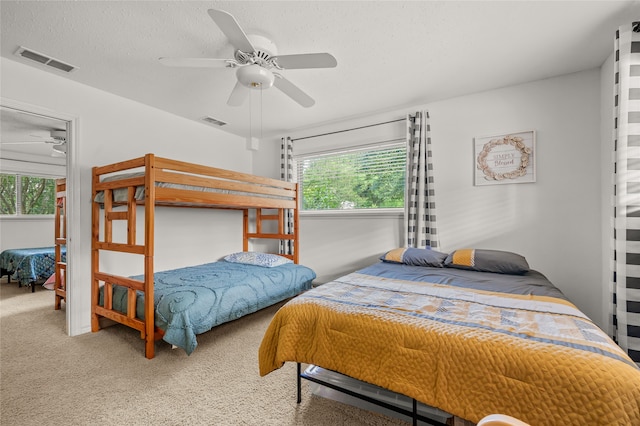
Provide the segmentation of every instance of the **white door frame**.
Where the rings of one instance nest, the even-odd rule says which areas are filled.
[[[65,212],[67,224],[67,264],[66,277],[67,283],[66,306],[66,330],[68,335],[73,336],[85,332],[79,328],[81,316],[83,312],[79,303],[75,303],[76,283],[74,279],[75,273],[78,269],[75,260],[80,249],[80,238],[81,234],[80,223],[80,174],[78,165],[79,151],[78,135],[79,131],[79,117],[65,113],[11,99],[0,97],[0,106],[39,115],[67,122],[66,186],[67,190],[67,211]]]

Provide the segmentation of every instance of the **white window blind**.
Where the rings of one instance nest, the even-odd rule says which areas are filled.
[[[403,138],[389,141],[346,148],[334,149],[294,156],[296,164],[297,178],[302,194],[302,211],[336,210],[404,208],[406,164],[406,143]]]

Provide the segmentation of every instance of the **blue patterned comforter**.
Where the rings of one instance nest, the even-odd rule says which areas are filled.
[[[51,276],[55,271],[55,247],[42,247],[38,248],[10,249],[0,252],[0,267],[10,273],[11,278],[17,280],[19,284],[24,285],[41,280],[45,280]],[[61,247],[62,261],[65,261],[66,253],[66,247]]]
[[[316,276],[313,270],[301,265],[286,264],[275,267],[264,267],[220,261],[206,264],[155,273],[154,301],[155,309],[155,325],[165,332],[163,340],[184,349],[190,355],[197,346],[196,335],[206,332],[215,326],[238,318],[294,296],[310,288],[312,281]],[[125,288],[114,285],[113,308],[124,313],[127,306],[127,292]],[[144,318],[144,295],[139,291],[136,303],[136,314],[138,318]],[[143,281],[143,275],[131,277]],[[100,305],[104,304],[101,296]]]

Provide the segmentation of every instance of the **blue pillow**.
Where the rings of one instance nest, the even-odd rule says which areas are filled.
[[[409,247],[407,248],[399,248],[391,250],[382,255],[380,258],[383,262],[392,263],[405,264],[415,266],[438,267],[444,267],[444,261],[447,257],[447,253],[443,253],[430,249],[422,249]]]
[[[274,254],[255,252],[238,252],[236,253],[230,254],[224,257],[224,260],[229,262],[260,266],[265,267],[273,267],[294,262],[290,259]]]

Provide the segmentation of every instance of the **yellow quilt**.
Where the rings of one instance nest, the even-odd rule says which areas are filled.
[[[313,364],[389,389],[473,422],[491,413],[509,414],[533,425],[640,425],[640,370],[616,344],[571,303],[553,297],[512,295],[433,284],[389,279],[354,273],[331,283],[322,285],[290,301],[277,312],[266,332],[259,350],[260,374],[264,376],[289,361]]]

